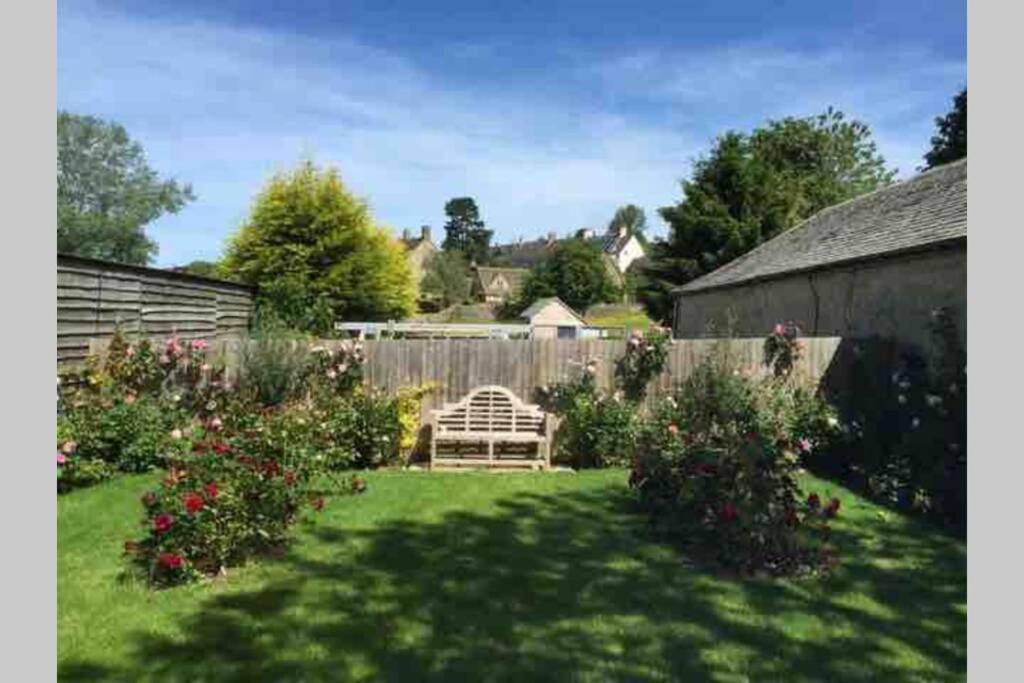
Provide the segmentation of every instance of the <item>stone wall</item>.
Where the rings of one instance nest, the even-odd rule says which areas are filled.
[[[878,335],[912,344],[926,345],[929,338],[928,326],[931,312],[940,305],[952,308],[961,333],[961,340],[966,342],[966,244],[914,254],[905,254],[730,287],[680,295],[676,302],[674,333],[676,338],[727,336],[764,336],[776,322],[792,320],[806,336],[862,338]]]

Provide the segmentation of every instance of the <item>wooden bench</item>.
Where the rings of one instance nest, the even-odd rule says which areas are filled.
[[[550,454],[553,431],[553,417],[535,405],[525,404],[505,387],[491,385],[476,388],[460,401],[431,411],[431,431],[430,468],[468,466],[550,468]],[[476,451],[458,457],[437,455],[438,443],[462,447],[475,445],[486,446],[485,452]],[[533,455],[495,453],[495,444],[537,446]]]

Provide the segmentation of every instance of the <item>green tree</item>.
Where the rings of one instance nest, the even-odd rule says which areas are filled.
[[[144,227],[165,213],[176,213],[194,198],[191,186],[160,178],[148,165],[141,145],[131,139],[121,125],[89,116],[57,112],[57,247],[59,252],[144,266],[157,254],[158,246],[145,235]]]
[[[628,204],[618,208],[608,226],[609,232],[616,231],[621,227],[626,227],[629,233],[642,238],[646,230],[647,225],[645,213],[641,207],[633,204]]]
[[[444,228],[447,234],[441,247],[446,251],[461,251],[470,262],[482,265],[488,261],[492,231],[485,229],[485,223],[480,219],[479,210],[474,199],[470,197],[460,197],[449,200],[444,208],[447,219]]]
[[[598,247],[592,243],[579,240],[567,240],[560,243],[551,255],[532,270],[524,283],[519,305],[523,308],[539,298],[555,296],[580,313],[596,303],[617,301],[620,293],[609,272],[609,264]]]
[[[926,169],[961,159],[967,156],[967,89],[965,88],[955,96],[953,109],[944,116],[935,118],[937,133],[931,139],[932,148],[924,156],[926,163]]]
[[[719,268],[822,209],[892,182],[896,171],[886,169],[884,160],[878,153],[869,128],[859,121],[847,121],[841,112],[830,109],[820,116],[772,121],[748,135],[730,131],[719,137],[708,155],[696,161],[691,178],[682,184],[683,198],[678,204],[658,210],[671,228],[668,237],[651,245],[650,260],[642,272],[639,296],[652,318],[667,322],[672,312],[671,289]]]
[[[263,315],[275,314],[293,327],[321,333],[334,320],[379,320],[404,318],[414,311],[416,288],[405,249],[383,228],[374,223],[366,203],[351,195],[334,168],[319,169],[307,160],[291,172],[279,174],[272,178],[255,200],[248,219],[230,241],[224,261],[224,272],[259,287]]]
[[[441,251],[433,255],[428,262],[421,286],[423,293],[437,299],[443,308],[466,302],[470,295],[470,274],[468,262],[461,251]]]
[[[186,273],[202,277],[215,278],[221,278],[222,276],[219,263],[202,260],[194,260],[183,267],[181,270]]]

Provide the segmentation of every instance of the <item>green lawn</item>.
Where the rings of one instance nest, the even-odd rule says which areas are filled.
[[[138,530],[139,495],[155,477],[129,477],[59,499],[59,660],[62,680],[263,681],[380,680],[402,681],[672,680],[683,681],[942,681],[966,678],[966,556],[963,544],[891,513],[884,520],[878,508],[835,486],[814,482],[842,499],[841,519],[836,526],[844,557],[842,568],[826,580],[734,582],[692,565],[685,556],[648,538],[643,518],[632,511],[623,471],[600,471],[577,474],[372,473],[364,496],[333,498],[317,521],[301,525],[297,541],[285,556],[234,570],[225,582],[155,592],[119,579],[122,542]]]
[[[631,330],[648,330],[654,323],[640,307],[623,305],[597,305],[588,311],[587,322],[591,325],[601,327],[621,327]]]

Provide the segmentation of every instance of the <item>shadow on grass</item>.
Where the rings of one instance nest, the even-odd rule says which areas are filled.
[[[138,633],[131,670],[113,671],[83,661],[61,667],[61,679],[245,681],[388,680],[392,681],[649,680],[960,680],[966,669],[966,616],[958,606],[966,601],[965,558],[958,546],[918,534],[914,525],[875,528],[865,521],[855,532],[839,530],[845,566],[826,580],[733,582],[695,568],[678,552],[650,542],[623,486],[610,486],[601,490],[559,495],[524,495],[502,501],[498,514],[453,513],[434,523],[399,519],[368,530],[346,532],[324,525],[312,528],[313,541],[298,545],[283,559],[282,577],[257,591],[211,596],[183,624],[181,640]]]

